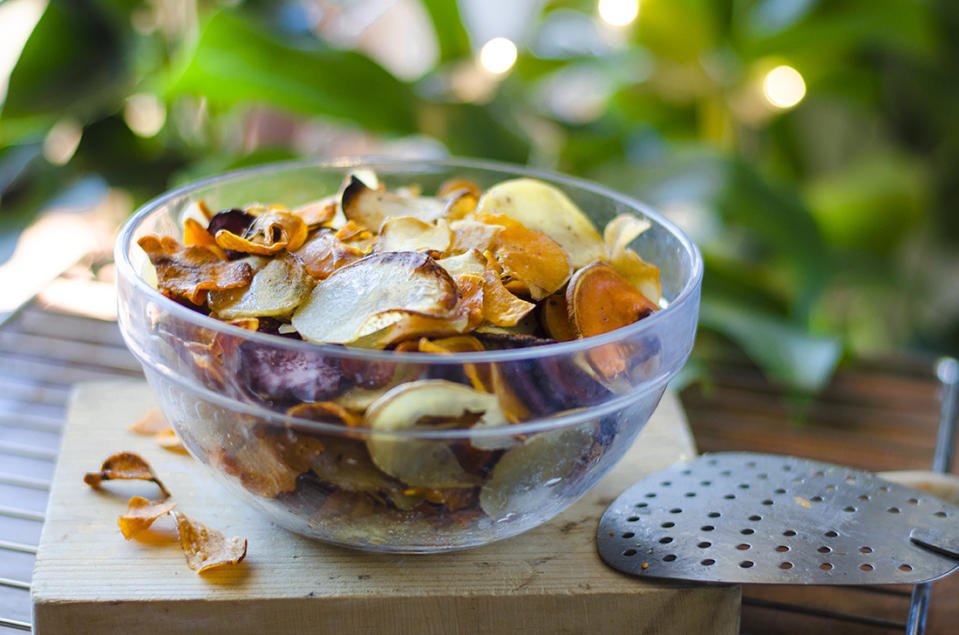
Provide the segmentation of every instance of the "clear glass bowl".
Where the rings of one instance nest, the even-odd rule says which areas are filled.
[[[176,189],[142,206],[123,228],[114,251],[118,270],[119,324],[126,343],[142,365],[163,412],[192,455],[239,497],[288,529],[333,544],[378,551],[425,552],[471,547],[512,536],[548,521],[588,491],[626,452],[656,407],[667,384],[685,362],[691,350],[697,323],[702,267],[699,251],[677,227],[636,201],[593,184],[564,176],[506,165],[467,160],[419,161],[370,160],[322,164],[288,163],[230,173]],[[338,191],[346,174],[358,167],[373,168],[389,189],[416,183],[429,193],[451,177],[470,179],[484,189],[500,181],[528,175],[563,190],[601,229],[618,214],[628,212],[650,219],[653,226],[630,245],[661,270],[664,309],[632,325],[592,338],[517,349],[443,355],[358,349],[311,343],[242,329],[198,313],[161,296],[144,276],[151,266],[136,241],[145,235],[182,237],[181,212],[200,198],[214,211],[259,202],[296,206]],[[469,372],[497,378],[499,386],[525,405],[530,417],[513,425],[480,429],[439,429],[425,425],[390,432],[342,425],[304,409],[287,412],[300,403],[338,400],[358,409],[390,385],[427,379],[469,385]],[[378,453],[420,463],[412,472],[430,474],[423,482],[402,482],[379,471],[368,453],[375,444]],[[617,360],[615,373],[597,374],[597,360]],[[448,478],[450,468],[468,479]]]

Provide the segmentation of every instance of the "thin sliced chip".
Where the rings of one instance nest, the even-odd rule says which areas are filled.
[[[156,271],[159,290],[172,299],[185,299],[197,306],[205,304],[207,292],[211,290],[223,290],[244,286],[249,283],[253,276],[253,269],[248,263],[239,261],[225,262],[219,256],[209,249],[201,247],[189,247],[179,244],[175,239],[168,237],[145,236],[139,239],[138,244],[148,256]]]
[[[154,435],[171,427],[158,407],[152,407],[138,420],[129,426],[127,430],[144,435]]]
[[[188,452],[177,435],[173,428],[168,428],[157,433],[154,438],[157,444],[164,449],[175,452],[187,455]]]
[[[339,269],[316,286],[308,300],[293,314],[292,324],[305,340],[321,343],[350,343],[390,325],[381,318],[373,318],[386,312],[396,312],[394,321],[398,321],[406,312],[438,318],[452,317],[458,299],[454,282],[446,271],[425,254],[418,252],[389,252],[371,255]]]
[[[652,226],[648,219],[641,219],[631,214],[622,214],[611,220],[604,230],[604,241],[607,247],[608,261],[620,274],[641,291],[648,298],[655,303],[659,302],[661,295],[660,273],[658,267],[646,262],[634,251],[627,246],[640,235]]]
[[[514,326],[518,323],[536,307],[535,303],[528,302],[510,293],[496,274],[488,268],[484,273],[483,314],[485,320],[497,326],[505,327]]]
[[[482,222],[503,227],[491,245],[490,251],[503,270],[504,275],[521,282],[528,288],[532,299],[537,300],[547,297],[563,286],[570,277],[572,271],[569,257],[561,245],[544,233],[529,229],[509,216],[498,214],[477,214],[472,217]]]
[[[631,324],[659,309],[638,289],[624,278],[611,266],[601,261],[597,261],[578,271],[570,282],[567,292],[567,302],[572,326],[579,337],[588,337],[601,334]]]
[[[291,213],[302,218],[308,227],[315,227],[332,221],[336,214],[338,207],[339,199],[339,195],[331,195],[296,208]]]
[[[558,341],[569,341],[577,338],[570,321],[565,291],[560,291],[548,297],[540,306],[540,321],[547,334],[552,338]]]
[[[191,217],[187,217],[184,221],[184,244],[187,246],[203,247],[208,249],[224,260],[227,258],[226,253],[217,245],[213,236],[207,229],[207,227]]]
[[[369,333],[348,344],[364,348],[386,348],[407,340],[417,340],[422,337],[441,337],[465,333],[469,328],[470,318],[469,307],[460,305],[459,310],[448,316],[436,317],[408,311],[387,311],[371,316],[361,330]]]
[[[410,216],[429,223],[444,216],[446,204],[441,200],[435,198],[405,195],[395,192],[371,189],[354,175],[342,194],[341,205],[346,218],[354,220],[371,229],[378,231],[385,220],[393,217]]]
[[[294,433],[291,429],[262,437],[256,436],[256,430],[250,430],[245,438],[240,439],[235,447],[212,455],[213,462],[224,471],[238,479],[243,487],[254,494],[271,499],[282,493],[293,491],[296,487],[297,476],[308,470],[314,457],[322,451],[324,445],[322,441],[310,435]]]
[[[103,463],[99,472],[89,472],[84,477],[84,482],[90,486],[96,488],[105,480],[146,480],[155,482],[165,497],[169,497],[170,493],[158,478],[148,463],[137,454],[129,452],[121,452],[108,457]]]
[[[485,291],[486,281],[482,276],[471,274],[453,276],[460,297],[457,309],[457,314],[466,314],[467,324],[463,331],[471,331],[481,324],[485,318]]]
[[[293,257],[303,265],[311,276],[319,280],[324,280],[336,270],[358,260],[364,256],[363,251],[339,238],[341,232],[335,232],[328,230],[321,230],[313,235],[300,249],[293,253]]]
[[[461,192],[465,192],[478,199],[481,195],[482,191],[476,183],[462,178],[453,178],[442,183],[437,191],[437,196],[445,198],[457,195]]]
[[[224,249],[264,256],[275,254],[284,249],[294,251],[303,245],[308,235],[308,228],[306,223],[301,217],[282,209],[270,208],[257,217],[242,237],[226,229],[215,232],[216,243]]]
[[[176,502],[170,501],[151,501],[139,496],[129,498],[127,512],[123,515],[118,517],[118,525],[124,537],[128,540],[132,538],[138,533],[147,529],[160,517],[169,512],[176,506]]]
[[[332,423],[340,423],[348,427],[359,427],[363,425],[362,415],[355,414],[336,402],[326,401],[324,402],[312,402],[297,404],[287,410],[288,415],[313,421]]]
[[[499,183],[488,189],[479,202],[477,213],[505,214],[529,229],[545,234],[562,246],[568,255],[574,269],[582,268],[594,260],[605,258],[605,245],[593,224],[562,191],[544,182],[528,178],[522,178]]]
[[[432,223],[425,222],[413,217],[393,217],[385,220],[380,229],[380,234],[374,246],[374,252],[407,251],[424,251],[442,255],[449,247],[452,237],[452,233],[445,219],[438,219]]]
[[[257,318],[236,318],[238,319],[227,320],[227,323],[247,330],[255,331],[259,330],[260,324],[260,320]]]
[[[344,225],[337,229],[335,235],[337,239],[346,242],[361,240],[368,240],[372,238],[373,234],[364,226],[352,220],[348,220]]]
[[[461,335],[431,340],[427,338],[421,338],[418,343],[418,351],[423,352],[442,354],[472,352],[482,352],[486,349],[476,338],[468,335]],[[490,372],[490,364],[475,364],[465,363],[462,370],[469,380],[474,389],[481,392],[490,392],[491,381]]]
[[[284,253],[269,260],[267,264],[253,276],[249,286],[223,291],[212,291],[208,297],[209,308],[222,320],[232,320],[240,318],[273,317],[289,315],[306,300],[313,289],[314,281],[303,265],[288,253]]]
[[[226,538],[222,533],[188,517],[179,512],[172,512],[177,522],[180,544],[189,567],[198,573],[217,567],[241,562],[245,557],[247,549],[247,540],[238,537]]]
[[[453,233],[453,238],[447,253],[452,256],[473,250],[484,252],[490,249],[497,236],[503,230],[499,225],[485,223],[469,218],[465,218],[450,222],[450,228]]]

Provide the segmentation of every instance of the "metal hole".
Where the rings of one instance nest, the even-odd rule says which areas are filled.
[[[762,520],[762,516],[758,515],[753,515],[749,516],[748,520],[753,521],[758,521]]]
[[[862,501],[866,501],[870,500],[870,497],[869,496],[865,494],[862,494],[858,496],[858,500]]]
[[[701,531],[712,531],[716,528],[715,527],[711,525],[706,525],[701,527]]]
[[[641,509],[647,508],[649,506],[648,503],[642,502],[637,504],[636,503],[635,507]]]
[[[715,564],[715,560],[711,559],[703,559],[700,564],[704,566],[710,566],[714,564]]]
[[[676,560],[677,556],[674,554],[668,554],[663,557],[663,561],[668,562],[672,562]]]
[[[780,545],[775,548],[776,553],[777,552],[781,552],[780,553],[789,551],[790,549],[788,546],[784,545]]]
[[[825,472],[823,471],[817,471],[812,475],[815,477],[823,477],[825,474]]]
[[[767,500],[763,500],[761,504],[764,505],[769,506],[774,504],[774,502],[770,499],[765,499]]]
[[[779,568],[786,570],[793,568],[794,564],[788,561],[783,561],[785,562],[780,563]]]
[[[698,542],[697,547],[705,549],[706,548],[712,547],[712,543],[711,543],[707,541],[703,541],[699,543]]]
[[[821,546],[816,550],[820,553],[829,553],[833,550],[830,547],[826,546]]]
[[[654,493],[650,492],[652,493],[648,493],[644,496],[647,498],[654,498],[657,496],[656,493]]]
[[[907,502],[914,505],[918,505],[919,503],[919,499],[915,498],[909,498]]]
[[[750,568],[755,564],[751,561],[746,560],[741,562],[740,562],[739,566],[742,568]]]
[[[678,514],[682,512],[682,509],[680,508],[673,508],[668,511],[672,514]]]
[[[942,511],[939,511],[935,512],[934,516],[943,518],[948,516],[948,514],[946,512]]]
[[[663,528],[671,528],[675,526],[675,522],[668,521],[661,524],[662,529]]]
[[[754,461],[750,461],[745,464],[748,467],[752,468],[756,467],[756,462]]]
[[[639,520],[639,517],[637,516],[631,516],[626,519],[628,523],[629,522],[635,522]]]
[[[884,486],[878,488],[878,491],[883,493],[887,493],[890,491],[888,487]]]
[[[791,529],[784,531],[782,535],[788,537],[796,536],[797,534],[798,533],[794,530]]]
[[[830,492],[832,492],[836,490],[836,486],[834,485],[829,485],[825,487],[825,491]]]
[[[748,483],[742,483],[737,486],[741,489],[749,489],[749,487],[750,487]]]
[[[817,495],[812,497],[809,500],[812,502],[822,502],[823,500],[824,499],[820,496]]]
[[[686,492],[684,495],[685,497],[690,498],[695,497],[697,493],[693,492]]]
[[[708,517],[713,518],[717,518],[721,516],[721,513],[719,512],[710,512],[708,515]]]
[[[724,470],[720,472],[720,475],[726,477],[730,476],[732,474],[731,470]]]
[[[705,480],[703,481],[701,481],[700,484],[702,486],[709,486],[712,484],[711,481]]]
[[[724,496],[724,499],[731,500],[735,499],[735,495],[731,494],[728,494]]]
[[[828,562],[823,563],[819,565],[820,570],[828,571],[833,569],[834,565],[833,564]]]
[[[840,534],[834,530],[830,530],[826,532],[825,531],[824,536],[832,538],[836,537]]]
[[[874,566],[870,564],[866,563],[860,565],[859,569],[866,572],[874,570]]]
[[[873,551],[872,547],[864,546],[859,548],[859,552],[863,554],[868,554],[873,552]]]
[[[754,529],[748,528],[744,528],[739,532],[743,535],[751,535],[755,533]]]
[[[853,506],[847,506],[843,508],[843,511],[848,512],[853,512],[857,511],[855,507]]]
[[[782,488],[778,488],[773,492],[776,494],[785,494],[786,492],[786,490]]]
[[[749,550],[751,547],[751,545],[747,543],[742,543],[738,545],[737,544],[736,549],[741,550]]]
[[[667,487],[671,486],[671,481],[664,481],[660,483],[660,486]]]
[[[673,538],[668,536],[660,539],[659,542],[661,544],[668,544],[672,542]]]
[[[768,479],[768,474],[764,473],[761,473],[757,475],[757,478],[764,480]]]
[[[907,564],[902,564],[897,568],[901,571],[905,572],[909,572],[913,569],[911,565]]]
[[[632,538],[636,535],[635,534],[634,532],[626,532],[622,534],[622,538],[627,539]]]
[[[901,510],[897,507],[891,507],[886,510],[890,513],[896,514],[900,513]]]
[[[635,555],[638,552],[634,549],[628,549],[622,553],[623,556],[627,556],[627,557]]]

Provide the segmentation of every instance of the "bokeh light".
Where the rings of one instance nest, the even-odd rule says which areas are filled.
[[[608,24],[615,27],[624,27],[629,25],[637,18],[639,11],[639,0],[599,0],[598,5],[598,12],[601,19]]]
[[[62,119],[55,124],[46,135],[43,145],[43,154],[49,163],[56,165],[64,165],[70,161],[77,149],[82,138],[83,130],[79,122],[72,118],[68,117]]]
[[[772,105],[781,109],[787,109],[796,106],[804,97],[806,93],[806,85],[800,73],[795,69],[787,65],[781,65],[768,72],[763,81],[763,93],[767,101]]]
[[[156,96],[144,93],[131,95],[127,98],[123,113],[124,120],[131,131],[140,136],[148,138],[156,135],[162,128],[166,120],[166,109],[164,105]]]
[[[496,37],[485,43],[480,50],[479,59],[481,66],[486,70],[495,74],[503,74],[510,70],[515,63],[517,59],[518,52],[515,44],[509,39],[502,37]]]

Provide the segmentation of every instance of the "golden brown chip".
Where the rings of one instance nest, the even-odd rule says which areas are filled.
[[[118,518],[118,524],[124,537],[128,540],[132,538],[138,533],[147,529],[161,516],[169,512],[176,506],[176,502],[170,501],[151,501],[139,496],[133,496],[128,502],[128,508],[126,513]]]
[[[487,251],[503,228],[497,225],[484,223],[468,218],[450,222],[450,228],[453,233],[453,238],[447,254],[454,255],[476,250],[482,253]]]
[[[196,572],[201,573],[212,568],[230,564],[236,564],[244,559],[247,549],[247,540],[237,537],[227,538],[221,533],[187,517],[179,512],[173,512],[177,525],[181,547],[184,553],[188,566]]]
[[[421,338],[418,343],[418,351],[441,354],[446,353],[481,352],[485,350],[481,342],[474,337],[467,335],[460,335],[432,340]],[[469,380],[474,389],[478,391],[487,392],[491,384],[489,364],[468,364],[463,364],[463,371]]]
[[[323,280],[330,276],[334,271],[363,257],[364,252],[340,238],[340,232],[334,232],[330,230],[321,230],[315,234],[299,249],[292,254],[294,258],[304,266],[310,275],[319,280]]]
[[[311,402],[298,404],[286,410],[288,415],[313,421],[332,423],[341,423],[348,427],[358,427],[363,425],[362,416],[351,412],[336,402],[328,401],[324,402]]]
[[[658,303],[661,295],[660,273],[658,267],[646,262],[634,251],[627,246],[652,225],[649,221],[629,214],[621,214],[607,224],[603,234],[608,254],[608,262],[625,278],[654,303]]]
[[[140,480],[148,480],[156,483],[166,498],[171,495],[145,460],[137,454],[128,452],[122,452],[111,456],[103,462],[100,472],[87,473],[84,477],[84,482],[94,488],[99,487],[100,483],[105,480],[129,479]]]
[[[258,255],[272,255],[284,249],[294,251],[302,246],[308,236],[308,227],[304,219],[284,209],[270,208],[257,217],[244,236],[239,236],[227,230],[221,230],[216,233],[215,239],[220,248]]]
[[[548,336],[558,341],[568,341],[576,339],[576,334],[571,326],[565,292],[559,292],[550,296],[541,304],[540,313],[540,320]]]
[[[631,324],[657,310],[657,306],[625,279],[611,266],[601,261],[597,261],[575,273],[567,290],[567,303],[569,310],[571,323],[576,333],[581,337],[597,335]]]
[[[212,234],[208,231],[206,227],[192,217],[187,217],[184,221],[184,244],[187,246],[203,247],[208,249],[224,260],[226,259],[226,254],[217,244]]]
[[[382,328],[371,328],[368,334],[354,341],[354,345],[367,348],[386,348],[407,340],[417,340],[422,337],[442,337],[460,334],[466,332],[469,326],[469,308],[465,307],[447,317],[436,317],[403,310],[387,311],[371,316],[370,321],[383,324]]]
[[[198,306],[205,303],[207,292],[211,290],[224,290],[243,286],[249,283],[253,276],[253,270],[249,263],[240,261],[226,262],[208,248],[184,246],[179,244],[175,239],[168,237],[145,236],[139,239],[138,244],[147,254],[156,271],[160,291],[172,298],[183,298]]]
[[[442,183],[437,192],[437,196],[445,198],[460,192],[465,192],[477,199],[481,196],[482,192],[479,186],[475,183],[466,179],[460,178],[453,178]]]
[[[531,230],[508,216],[501,214],[476,214],[472,218],[493,225],[504,227],[491,244],[490,250],[494,258],[501,266],[505,275],[522,283],[528,288],[532,299],[537,300],[547,297],[563,286],[569,278],[572,270],[568,256],[560,244],[542,232]]]
[[[267,433],[262,438],[252,433],[238,442],[236,447],[212,455],[213,462],[226,472],[236,477],[245,488],[255,494],[270,498],[295,489],[297,476],[308,470],[313,458],[325,447],[319,438],[286,430],[275,433]]]
[[[251,318],[240,318],[228,320],[227,323],[247,330],[258,331],[260,322],[258,318]]]
[[[173,428],[168,428],[155,434],[155,442],[161,447],[167,450],[184,454],[188,454],[188,452],[177,435]]]
[[[494,271],[487,269],[484,275],[483,308],[483,315],[486,321],[497,326],[514,326],[535,308],[535,304],[524,300],[512,294],[503,284],[499,277]]]
[[[221,319],[228,320],[240,318],[273,317],[289,315],[310,295],[314,285],[314,280],[300,263],[288,253],[285,252],[270,259],[266,265],[254,274],[249,286],[223,291],[209,292],[208,303],[211,312]]]
[[[379,252],[402,251],[424,251],[440,255],[448,250],[453,234],[445,220],[439,219],[431,223],[425,222],[413,217],[393,217],[385,220],[380,229],[379,235],[374,246],[374,251]]]
[[[158,407],[153,407],[146,412],[141,418],[128,427],[129,430],[138,434],[149,435],[153,435],[157,433],[170,428],[169,424]]]
[[[333,195],[304,205],[292,210],[293,214],[302,218],[308,227],[314,227],[330,221],[334,218],[337,210],[338,199],[338,195]]]
[[[372,237],[372,233],[365,227],[359,224],[353,220],[349,220],[341,227],[336,232],[335,237],[344,242],[348,242],[360,240],[368,240]]]

